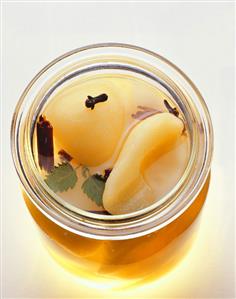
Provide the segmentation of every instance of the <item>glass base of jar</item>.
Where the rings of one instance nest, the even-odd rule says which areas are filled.
[[[119,257],[116,263],[93,262],[90,260],[91,256],[81,258],[70,253],[64,250],[53,241],[49,239],[47,235],[43,235],[43,241],[49,253],[55,261],[65,269],[77,277],[79,277],[83,284],[99,288],[111,289],[115,290],[124,289],[141,286],[150,283],[163,276],[175,268],[176,265],[181,261],[190,250],[194,240],[195,235],[192,230],[196,230],[196,221],[184,235],[178,238],[172,242],[162,250],[151,256],[145,259],[136,261],[136,262],[124,264],[119,264]],[[109,246],[108,244],[104,244],[104,246]],[[181,250],[177,249],[181,246]],[[100,255],[102,251],[100,248]],[[103,247],[103,251],[106,251]]]
[[[42,232],[43,239],[46,246],[52,257],[61,265],[82,280],[86,284],[93,284],[93,287],[102,287],[116,289],[122,288],[122,289],[145,284],[153,281],[164,275],[174,268],[183,258],[188,252],[195,238],[197,225],[196,219],[200,212],[205,200],[209,185],[210,175],[198,196],[189,208],[175,220],[161,229],[150,234],[137,238],[125,240],[100,240],[83,237],[70,232],[60,227],[46,217],[36,208],[25,194],[23,194],[28,208],[31,214]]]

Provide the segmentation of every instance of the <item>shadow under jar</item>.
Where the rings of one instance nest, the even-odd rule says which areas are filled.
[[[27,207],[38,226],[49,250],[53,257],[66,268],[83,278],[95,282],[115,280],[117,287],[141,284],[148,282],[164,274],[174,267],[183,257],[191,245],[193,239],[195,226],[193,223],[199,214],[204,203],[208,191],[213,144],[213,138],[211,120],[205,103],[198,90],[187,76],[179,69],[169,61],[157,54],[142,48],[131,45],[108,43],[93,45],[77,49],[67,53],[54,60],[37,74],[24,91],[17,105],[13,119],[11,136],[13,158],[23,189],[23,194]],[[35,148],[37,144],[36,130],[39,120],[50,105],[55,95],[68,86],[77,82],[86,82],[90,79],[100,77],[107,78],[126,78],[147,84],[155,89],[176,108],[183,122],[189,150],[186,166],[178,179],[168,192],[162,194],[151,204],[141,209],[127,213],[115,215],[104,213],[100,209],[92,211],[79,205],[80,198],[77,205],[69,196],[63,197],[59,192],[53,192],[45,182],[45,176]],[[53,161],[47,164],[50,173],[54,164],[58,165],[60,157],[54,153]],[[54,151],[61,148],[54,139]]]

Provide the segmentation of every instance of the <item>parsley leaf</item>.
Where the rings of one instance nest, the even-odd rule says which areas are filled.
[[[98,175],[94,174],[95,175],[90,176],[86,179],[82,185],[82,189],[85,194],[99,206],[102,206],[102,198],[105,186],[105,182],[104,179],[100,178]]]
[[[75,185],[78,179],[77,176],[75,169],[68,162],[64,162],[54,167],[52,171],[47,176],[45,180],[46,184],[55,192],[61,192],[66,191],[70,188],[72,189]]]
[[[82,168],[81,172],[83,177],[86,178],[90,175],[90,172],[88,167],[86,166],[82,166]]]

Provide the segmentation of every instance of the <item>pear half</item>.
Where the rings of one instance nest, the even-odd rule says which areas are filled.
[[[122,87],[114,80],[107,78],[99,78],[92,80],[76,81],[70,85],[65,87],[55,95],[45,112],[47,118],[53,126],[55,138],[65,151],[69,153],[78,163],[89,166],[96,166],[105,162],[111,158],[124,130],[126,121],[126,115],[131,114],[131,105],[130,109],[123,103],[127,102],[132,103],[129,87],[122,85]],[[93,110],[85,106],[85,101],[88,95],[95,97],[105,92],[108,97],[108,101],[96,104]]]
[[[146,207],[153,203],[155,200],[152,190],[146,182],[143,175],[145,169],[154,161],[163,154],[171,150],[182,133],[183,127],[183,122],[178,118],[172,114],[168,113],[161,113],[149,117],[137,124],[130,133],[127,138],[111,173],[106,183],[103,195],[103,204],[105,209],[112,214],[124,214],[136,211]]]

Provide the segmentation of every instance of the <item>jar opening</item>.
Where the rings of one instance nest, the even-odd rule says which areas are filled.
[[[136,237],[158,229],[174,219],[188,207],[197,195],[205,181],[209,172],[212,150],[212,131],[210,119],[206,106],[199,92],[190,80],[176,67],[161,56],[141,48],[122,44],[103,44],[94,45],[75,50],[60,57],[47,66],[33,79],[24,92],[16,109],[12,124],[12,152],[17,171],[24,187],[28,195],[41,211],[58,224],[76,233],[90,237],[114,239]],[[184,117],[190,138],[190,155],[188,164],[181,178],[173,189],[165,195],[157,202],[139,211],[121,215],[100,215],[82,210],[64,201],[49,188],[40,176],[34,159],[33,146],[33,135],[37,120],[46,104],[57,90],[75,78],[100,73],[121,75],[128,74],[140,78],[144,78],[148,82],[154,83],[169,95]]]

